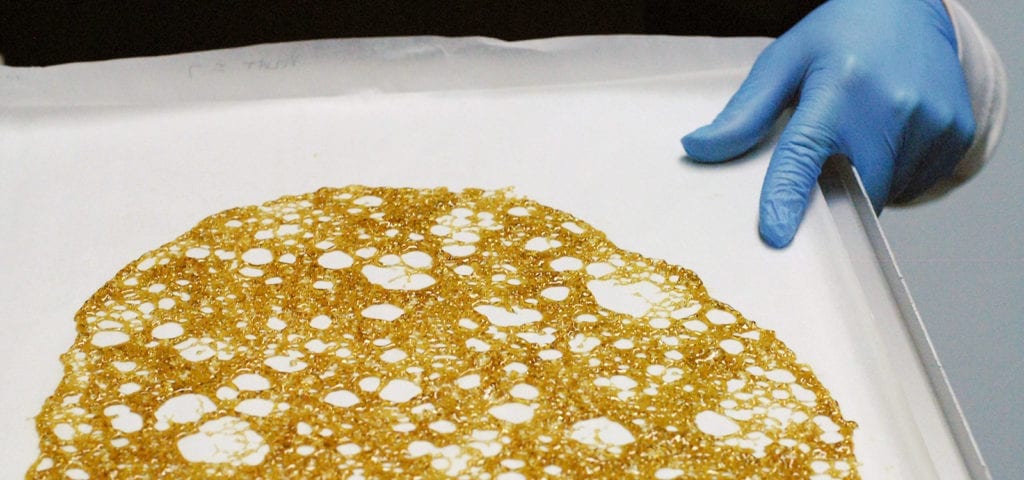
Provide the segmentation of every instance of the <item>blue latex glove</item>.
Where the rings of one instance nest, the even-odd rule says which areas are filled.
[[[759,231],[764,241],[775,248],[790,244],[807,207],[809,196],[827,157],[840,154],[849,158],[858,172],[877,213],[887,201],[907,201],[950,174],[971,143],[975,127],[965,78],[958,59],[954,29],[941,0],[831,0],[816,9],[762,52],[741,87],[714,121],[682,138],[686,153],[697,162],[719,162],[741,155],[762,140],[783,111],[797,101],[795,112],[785,127],[769,164],[760,199]]]

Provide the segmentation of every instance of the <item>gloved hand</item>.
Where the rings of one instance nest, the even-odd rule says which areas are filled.
[[[785,127],[769,163],[760,198],[759,231],[766,244],[779,248],[789,245],[802,219],[813,187],[827,157],[839,154],[851,159],[878,214],[886,202],[910,200],[944,177],[949,176],[971,143],[975,128],[965,76],[958,60],[954,28],[941,0],[831,0],[816,9],[762,52],[741,87],[711,124],[697,129],[681,140],[689,157],[698,162],[720,162],[743,154],[765,137],[780,114],[796,100],[796,110]]]

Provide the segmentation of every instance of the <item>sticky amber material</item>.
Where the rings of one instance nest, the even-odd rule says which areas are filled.
[[[130,263],[88,300],[77,315],[78,340],[62,358],[66,375],[37,418],[41,454],[26,476],[33,478],[190,478],[232,476],[272,478],[712,478],[858,478],[852,443],[853,428],[816,378],[772,332],[758,327],[726,304],[710,298],[694,272],[616,248],[601,232],[565,213],[503,191],[352,187],[281,198],[261,206],[232,209],[209,217],[186,234]]]

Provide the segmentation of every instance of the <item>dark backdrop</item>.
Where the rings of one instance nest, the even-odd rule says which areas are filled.
[[[288,0],[277,1],[159,0],[114,1],[110,0],[0,0],[0,52],[8,65],[42,65],[213,49],[262,43],[327,38],[404,35],[487,36],[510,40],[567,35],[631,33],[734,36],[739,35],[778,36],[823,0],[632,0],[445,0],[423,1],[365,0],[332,1]]]

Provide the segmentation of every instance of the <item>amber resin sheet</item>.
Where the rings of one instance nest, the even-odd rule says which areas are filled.
[[[66,375],[37,418],[41,454],[26,476],[31,478],[244,477],[281,478],[681,478],[857,478],[850,423],[811,371],[783,343],[727,305],[710,297],[694,272],[617,248],[599,231],[572,216],[505,191],[352,187],[282,198],[259,206],[236,208],[206,218],[192,230],[125,267],[85,303],[76,316],[78,339],[63,357]]]

